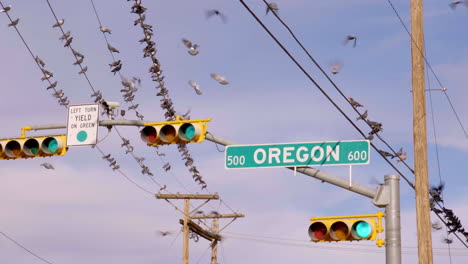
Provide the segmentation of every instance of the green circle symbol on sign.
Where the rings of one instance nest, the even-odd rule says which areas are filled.
[[[88,136],[86,132],[82,130],[83,131],[79,131],[77,135],[77,137],[76,135],[78,141],[83,142],[87,139],[87,135]]]

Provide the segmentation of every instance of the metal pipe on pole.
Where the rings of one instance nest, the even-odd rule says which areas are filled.
[[[385,186],[388,186],[390,194],[389,197],[389,203],[385,207],[385,233],[386,255],[386,264],[401,264],[401,237],[400,204],[400,180],[399,175],[385,175]]]

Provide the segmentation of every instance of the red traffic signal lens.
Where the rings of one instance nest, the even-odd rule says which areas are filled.
[[[149,143],[155,143],[158,137],[158,132],[156,128],[156,127],[151,126],[147,126],[143,128],[141,132],[141,138],[144,142]]]
[[[7,143],[5,147],[5,155],[11,158],[15,158],[19,156],[21,152],[21,145],[18,141],[14,140],[12,140]]]
[[[308,231],[309,235],[312,240],[313,241],[317,241],[321,240],[325,238],[328,232],[327,233],[327,228],[325,224],[321,222],[316,222],[312,224],[311,224]]]
[[[330,236],[335,240],[345,240],[349,234],[350,231],[348,225],[345,223],[341,221],[334,222],[331,226]]]

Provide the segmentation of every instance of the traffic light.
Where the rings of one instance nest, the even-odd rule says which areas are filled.
[[[67,151],[66,144],[65,146],[66,139],[66,135],[57,135],[55,136],[43,136],[27,137],[8,139],[4,139],[0,140],[0,159],[10,159],[31,158],[38,157],[61,156],[65,155]]]
[[[312,217],[311,219],[312,223],[309,228],[308,231],[310,237],[313,242],[350,241],[373,240],[377,239],[376,243],[379,247],[383,246],[384,242],[380,237],[380,233],[383,232],[382,221],[383,213],[379,211],[377,214],[371,215],[353,215],[343,216],[321,217]]]
[[[142,140],[149,146],[173,144],[186,143],[199,143],[204,140],[207,129],[207,123],[212,119],[184,120],[179,117],[174,121],[151,123],[147,123],[140,133]]]

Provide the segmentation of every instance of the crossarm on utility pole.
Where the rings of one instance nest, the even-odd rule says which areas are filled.
[[[194,222],[190,220],[188,220],[188,225],[189,229],[202,237],[210,241],[214,240],[218,240],[220,241],[222,239],[220,235],[218,234],[213,233],[209,231],[204,230],[204,229]],[[184,224],[184,220],[180,219],[179,221],[182,225]]]

